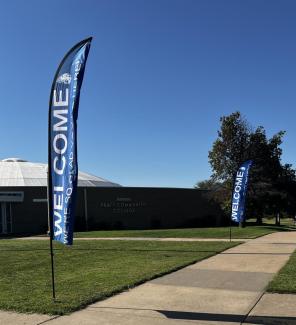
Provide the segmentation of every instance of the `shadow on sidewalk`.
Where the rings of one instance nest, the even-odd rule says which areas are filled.
[[[93,306],[88,307],[91,309],[128,310],[133,311],[152,311],[157,312],[165,316],[166,318],[174,320],[197,321],[222,322],[250,325],[254,324],[271,325],[296,325],[296,317],[272,316],[250,316],[238,314],[228,314],[206,313],[190,312],[178,311],[162,310],[142,308],[111,307],[105,307],[103,306],[99,307]]]
[[[179,311],[157,310],[156,310],[158,312],[170,319],[187,320],[197,320],[214,321],[229,322],[233,322],[238,323],[244,321],[245,315],[220,314],[206,313],[187,312]]]
[[[199,320],[208,321],[229,322],[247,324],[252,324],[275,325],[296,325],[296,317],[290,317],[268,316],[248,316],[246,319],[246,315],[220,314],[204,313],[200,313],[188,312],[176,311],[158,310],[156,311],[164,315],[169,319],[188,320],[194,320],[198,321]]]

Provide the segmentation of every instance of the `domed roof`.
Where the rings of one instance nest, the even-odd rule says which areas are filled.
[[[47,186],[47,164],[29,162],[18,158],[8,158],[0,161],[0,187],[36,186],[40,187]],[[117,187],[121,185],[113,183],[105,179],[82,172],[79,171],[78,178],[78,186],[83,187]]]

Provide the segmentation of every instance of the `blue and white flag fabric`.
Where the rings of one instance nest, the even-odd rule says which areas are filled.
[[[232,197],[232,204],[231,219],[235,222],[241,222],[244,220],[245,202],[247,191],[249,172],[250,169],[253,163],[252,159],[245,162],[239,167],[239,168],[236,174],[233,190]]]
[[[51,239],[59,241],[67,245],[72,245],[73,241],[73,233],[78,175],[77,152],[77,122],[80,92],[84,74],[85,67],[91,43],[91,37],[80,42],[69,51],[61,62],[54,78],[51,90],[49,108],[48,169],[48,202],[50,229]]]

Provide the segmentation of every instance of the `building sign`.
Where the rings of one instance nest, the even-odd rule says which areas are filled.
[[[147,203],[143,201],[134,201],[133,202],[131,198],[118,198],[114,201],[106,201],[100,202],[99,206],[100,208],[111,209],[113,213],[117,213],[121,214],[128,213],[135,213],[137,208],[147,207]]]
[[[24,192],[0,192],[0,202],[23,202],[24,198]]]

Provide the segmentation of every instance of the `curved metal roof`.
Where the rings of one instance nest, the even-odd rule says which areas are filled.
[[[47,164],[29,162],[18,158],[8,158],[0,161],[0,187],[12,187],[33,186],[40,187],[47,186]],[[111,182],[102,178],[85,173],[79,171],[78,178],[78,186],[83,187],[118,187],[122,185]]]

